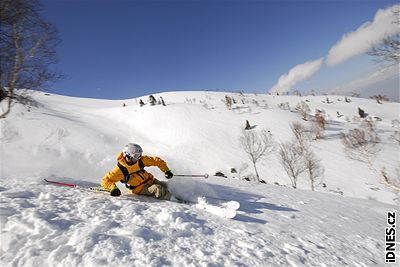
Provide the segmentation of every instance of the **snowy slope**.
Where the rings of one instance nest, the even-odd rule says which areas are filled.
[[[343,150],[338,134],[358,126],[345,118],[353,118],[359,106],[371,115],[382,119],[377,125],[383,146],[373,163],[377,171],[385,167],[389,175],[394,176],[399,168],[399,145],[390,137],[396,129],[392,125],[393,120],[399,119],[399,103],[378,104],[372,100],[353,98],[351,103],[344,103],[343,97],[328,96],[332,104],[323,103],[327,96],[305,97],[231,94],[214,92],[177,92],[158,94],[167,102],[167,106],[138,106],[138,98],[117,101],[73,98],[36,92],[34,96],[40,105],[29,110],[17,105],[5,120],[1,120],[1,172],[0,183],[1,249],[0,264],[7,266],[79,266],[102,266],[124,264],[135,266],[265,266],[283,265],[339,266],[347,264],[358,266],[384,265],[384,238],[387,210],[398,210],[399,195],[384,184],[381,177],[364,163],[348,159]],[[207,179],[174,178],[168,182],[173,193],[188,193],[238,200],[242,205],[235,220],[225,220],[189,205],[130,196],[112,198],[107,195],[44,184],[43,178],[72,181],[84,185],[98,184],[102,176],[115,165],[115,157],[126,142],[140,143],[146,154],[161,156],[175,173],[213,174],[220,170],[229,178],[212,177]],[[260,175],[269,185],[240,180],[255,173],[251,163],[239,143],[239,137],[247,119],[257,129],[269,129],[278,143],[292,139],[289,122],[301,121],[300,114],[277,108],[278,103],[289,102],[292,108],[299,102],[307,99],[313,113],[316,108],[325,110],[329,120],[328,129],[324,139],[312,142],[313,149],[321,159],[325,169],[323,181],[328,187],[317,186],[317,192],[309,191],[309,181],[304,177],[300,178],[298,190],[291,189],[289,180],[278,160],[278,154],[274,153],[258,165]],[[232,111],[226,108],[223,101],[226,94],[246,103],[234,105]],[[161,172],[155,168],[148,168],[157,178],[164,179]],[[235,168],[239,173],[231,175],[230,168]],[[338,110],[344,117],[335,117]],[[271,185],[276,182],[284,186]]]
[[[343,197],[268,185],[257,185],[237,180],[228,185],[219,179],[211,178],[205,187],[218,191],[221,197],[233,197],[241,202],[240,212],[234,220],[222,219],[187,205],[164,201],[158,201],[143,197],[112,198],[100,193],[90,193],[42,184],[39,179],[28,182],[1,180],[1,261],[3,266],[116,266],[120,265],[139,266],[295,266],[303,265],[314,266],[370,266],[383,264],[384,237],[386,210],[395,210],[395,206],[372,201],[352,199]],[[188,181],[178,179],[173,182],[184,186]]]

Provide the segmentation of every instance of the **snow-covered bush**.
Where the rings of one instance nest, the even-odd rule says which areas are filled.
[[[367,123],[361,126],[364,128],[356,128],[351,130],[347,133],[342,133],[342,142],[344,146],[346,154],[353,159],[359,160],[370,163],[371,160],[380,149],[380,140],[375,129],[371,123],[367,121]]]
[[[308,120],[307,119],[311,111],[307,103],[306,105],[306,102],[302,101],[296,105],[295,110],[299,112],[304,120]]]
[[[358,108],[358,113],[360,117],[361,118],[365,118],[366,116],[366,114],[364,110],[360,108]]]
[[[326,128],[326,122],[327,124],[325,117],[325,112],[322,111],[317,109],[315,113],[315,117],[314,118],[312,127],[312,131],[314,135],[315,139],[319,139],[323,138],[323,135]]]
[[[400,192],[400,173],[398,168],[396,168],[396,174],[392,177],[387,174],[385,166],[381,170],[381,174],[383,178],[385,183],[393,189],[394,189],[399,192]]]
[[[290,110],[290,106],[288,102],[283,102],[277,105],[278,107],[279,108],[283,110]]]
[[[233,109],[232,108],[233,102],[231,97],[227,95],[225,95],[225,100],[224,102],[226,106],[228,109],[229,110]]]
[[[157,102],[157,101],[153,95],[150,95],[149,98],[148,102],[149,102],[151,106],[152,104],[152,106],[156,104]]]

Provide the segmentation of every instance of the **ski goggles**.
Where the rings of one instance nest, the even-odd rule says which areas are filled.
[[[138,161],[141,157],[141,153],[136,153],[132,155],[130,154],[125,154],[126,159],[130,161]]]

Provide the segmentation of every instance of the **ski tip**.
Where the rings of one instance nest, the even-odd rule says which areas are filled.
[[[224,215],[225,218],[227,219],[231,219],[235,218],[237,214],[236,210],[227,209]]]

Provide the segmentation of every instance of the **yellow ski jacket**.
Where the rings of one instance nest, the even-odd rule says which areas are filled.
[[[118,163],[127,169],[130,176],[128,183],[128,185],[134,186],[133,193],[138,194],[141,192],[145,185],[153,184],[155,179],[153,175],[139,166],[139,161],[132,165],[128,165],[123,156],[122,152],[120,152],[117,158]],[[101,185],[104,189],[111,190],[117,185],[114,184],[120,181],[120,180],[125,179],[124,175],[117,163],[115,167],[102,178]],[[164,161],[158,157],[142,156],[140,160],[142,161],[143,167],[154,166],[158,167],[163,173],[169,170],[169,169],[165,161]]]

